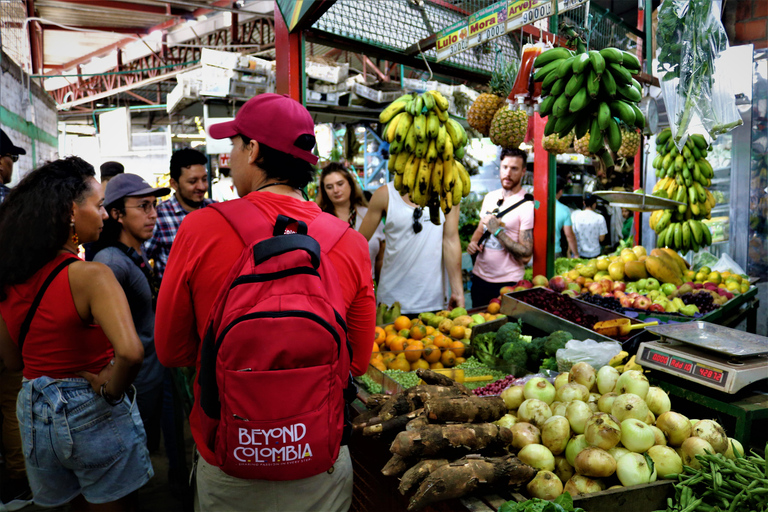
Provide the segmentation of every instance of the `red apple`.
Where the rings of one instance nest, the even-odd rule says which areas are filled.
[[[618,299],[625,296],[626,295],[623,291],[614,289],[613,292],[613,296]]]
[[[699,289],[703,288],[703,284],[701,283],[693,283],[693,288],[695,289]]]
[[[523,287],[527,289],[529,289],[533,287],[533,283],[532,283],[529,281],[524,279],[519,281],[518,280],[517,287]]]
[[[648,311],[660,312],[662,313],[666,311],[663,305],[658,303],[653,303],[649,306]]]
[[[632,292],[626,295],[633,300],[636,299],[638,297],[643,296],[636,292]]]
[[[577,293],[581,292],[582,287],[580,284],[573,282],[569,283],[568,282],[567,289],[568,289],[573,291]]]
[[[490,303],[496,303],[501,304],[501,299],[499,298],[494,298],[490,300]]]
[[[504,295],[510,293],[514,291],[512,287],[506,286],[505,286],[500,289],[500,295]]]
[[[626,290],[626,283],[622,281],[614,281],[613,286],[613,290],[615,291],[617,290],[623,292]]]
[[[593,295],[601,295],[603,292],[603,287],[600,283],[595,282],[591,283],[590,283],[588,288],[589,292]]]
[[[524,291],[529,289],[523,286],[516,286],[513,291],[515,292]]]
[[[613,283],[614,285],[613,280],[605,278],[607,279],[602,279],[598,282],[600,283],[602,287],[604,292],[611,292],[613,289]]]
[[[644,296],[640,295],[635,299],[633,303],[633,307],[637,309],[647,310],[650,307],[651,303],[650,299]]]
[[[627,295],[623,295],[619,300],[621,306],[625,308],[632,308],[633,306],[634,299],[633,299]]]
[[[587,278],[583,276],[580,276],[576,278],[575,281],[577,283],[582,287],[584,287],[586,283],[586,280]]]
[[[600,295],[603,297],[608,297],[612,298],[614,297],[612,293],[613,292],[604,292]]]
[[[554,276],[549,282],[549,286],[553,291],[557,292],[561,292],[566,289],[567,285],[566,281],[563,277],[559,276]]]

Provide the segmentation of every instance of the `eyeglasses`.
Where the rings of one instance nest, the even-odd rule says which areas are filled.
[[[150,214],[154,210],[156,210],[157,206],[157,200],[150,202],[151,201],[146,201],[134,206],[125,206],[125,208],[142,208],[145,214]]]
[[[423,210],[420,208],[415,208],[413,215],[413,230],[415,234],[419,234],[422,229],[422,225],[420,219],[423,214]]]
[[[497,201],[497,205],[495,209],[491,211],[491,215],[495,215],[499,213],[501,205],[503,204],[504,200],[503,198],[502,198]]]
[[[11,162],[17,162],[19,159],[19,155],[15,154],[6,154],[2,156],[4,156],[9,158],[13,161]]]

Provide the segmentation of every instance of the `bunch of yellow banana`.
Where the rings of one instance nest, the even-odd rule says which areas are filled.
[[[419,206],[430,208],[430,221],[439,225],[439,208],[446,214],[470,193],[470,179],[468,173],[460,161],[463,156],[467,138],[464,128],[447,114],[448,100],[438,91],[431,90],[420,94],[406,94],[393,102],[380,114],[379,121],[386,124],[383,138],[390,143],[388,169],[394,176],[394,186],[402,195],[409,194],[412,201]]]
[[[712,238],[708,226],[700,220],[711,217],[711,211],[717,201],[708,188],[715,173],[706,159],[708,149],[708,145],[703,136],[696,134],[689,137],[680,153],[672,138],[670,129],[666,128],[659,133],[656,140],[658,154],[652,162],[659,180],[653,188],[652,195],[675,200],[683,203],[675,209],[655,211],[650,218],[650,226],[657,234],[657,247],[667,247],[686,253],[689,249],[697,252],[700,248],[712,244]]]

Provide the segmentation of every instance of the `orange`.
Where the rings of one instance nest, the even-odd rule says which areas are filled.
[[[436,334],[434,341],[434,345],[440,348],[447,348],[451,342],[450,338],[447,337],[442,334],[438,334],[437,336]]]
[[[434,334],[436,331],[436,329],[435,328],[431,326],[427,326],[426,328],[426,332],[427,336]]]
[[[390,347],[391,343],[394,339],[398,337],[398,335],[397,333],[388,334],[385,340],[385,345],[388,349]]]
[[[453,326],[450,331],[450,335],[452,338],[459,339],[464,338],[465,334],[465,330],[463,326]]]
[[[457,366],[466,362],[466,358],[461,357],[457,357],[455,361]]]
[[[441,369],[445,367],[439,361],[437,362],[432,363],[429,365],[430,369]]]
[[[397,357],[395,354],[391,352],[385,352],[381,354],[382,361],[384,364],[388,364]]]
[[[423,323],[419,318],[415,318],[410,322],[412,322],[411,325],[412,327],[418,325],[423,325]]]
[[[419,359],[416,361],[411,363],[410,367],[411,371],[414,371],[418,369],[429,369],[429,363],[423,359]]]
[[[395,333],[395,329],[393,324],[387,324],[384,328],[385,333],[389,334],[387,335]]]
[[[410,337],[410,329],[402,329],[398,331],[398,335],[403,337],[408,338]]]
[[[496,314],[499,312],[500,308],[500,304],[494,302],[489,304],[487,308],[487,312],[491,314]]]
[[[450,350],[446,350],[442,355],[440,361],[444,367],[451,367],[455,365],[456,355]]]
[[[387,334],[385,330],[381,327],[377,326],[375,328],[375,343],[379,344],[379,345],[383,343],[385,341]]]
[[[429,363],[435,363],[439,361],[442,354],[440,348],[434,345],[426,345],[424,348],[422,357]]]
[[[400,352],[404,350],[404,346],[407,339],[401,336],[397,336],[391,343],[389,346],[390,350],[394,352]]]
[[[416,340],[420,340],[424,338],[427,334],[427,328],[423,325],[416,325],[411,328],[410,333],[410,337]]]
[[[410,363],[406,359],[402,353],[387,365],[389,369],[396,370],[400,370],[406,372],[410,371]]]
[[[396,318],[393,325],[394,325],[395,330],[399,331],[403,329],[410,329],[412,325],[412,321],[408,317],[403,315]]]
[[[412,363],[416,361],[421,358],[422,353],[424,346],[421,341],[415,340],[409,340],[408,344],[405,348],[405,356],[408,361]]]
[[[379,353],[380,351],[378,344],[374,342],[373,344],[372,353],[373,354]]]
[[[454,353],[456,357],[458,357],[462,356],[466,347],[465,346],[461,341],[455,341],[451,343],[448,350]]]
[[[384,371],[388,369],[386,365],[381,361],[375,359],[370,362],[370,365],[376,368],[381,371]]]

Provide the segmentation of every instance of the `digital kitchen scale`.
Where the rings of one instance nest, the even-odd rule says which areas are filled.
[[[640,364],[699,384],[725,393],[734,394],[750,384],[768,379],[768,338],[700,321],[694,321],[685,323],[645,327],[647,331],[660,336],[658,341],[640,343],[636,360]]]

